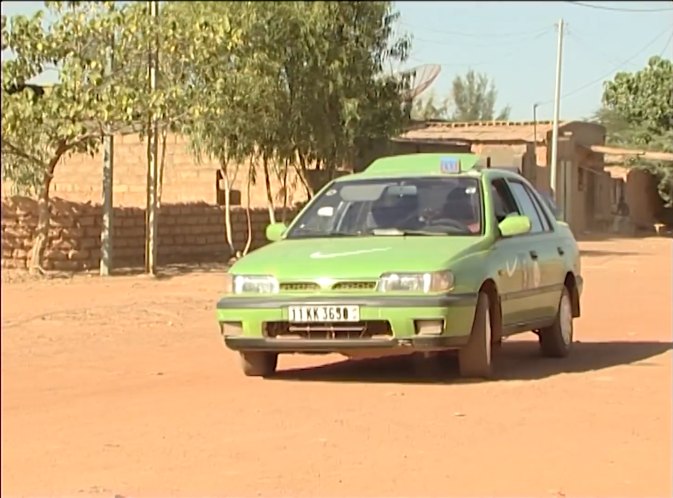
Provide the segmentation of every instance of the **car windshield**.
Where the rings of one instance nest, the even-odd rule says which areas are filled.
[[[477,235],[482,233],[481,198],[478,180],[474,178],[455,177],[447,178],[417,178],[358,180],[335,182],[318,196],[299,217],[287,234],[287,238],[362,236],[432,235]]]

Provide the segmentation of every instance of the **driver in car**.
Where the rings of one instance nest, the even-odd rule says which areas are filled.
[[[436,219],[442,219],[453,220],[464,226],[471,233],[475,234],[481,232],[480,218],[473,202],[474,196],[467,191],[470,189],[459,187],[453,189],[447,196],[439,214]]]
[[[392,229],[411,230],[420,228],[418,212],[419,205],[417,195],[411,195],[399,196],[385,195],[374,203],[371,209],[371,216],[373,223],[370,222],[370,227],[382,229]]]

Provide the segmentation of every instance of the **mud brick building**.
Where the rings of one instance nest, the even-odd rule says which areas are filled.
[[[224,215],[221,198],[219,165],[212,161],[197,162],[186,139],[178,135],[169,135],[167,141],[159,224],[159,265],[170,262],[225,261],[230,257],[225,240]],[[46,269],[81,270],[98,267],[100,259],[102,176],[102,156],[78,154],[63,159],[57,167],[52,185],[52,224],[45,264]],[[146,145],[134,134],[115,136],[113,186],[114,191],[113,250],[113,267],[140,266],[145,258]],[[4,181],[2,207],[2,267],[25,268],[37,221],[37,205],[32,199],[11,196],[11,185]],[[231,168],[237,171],[233,187],[238,201],[232,210],[234,242],[238,250],[243,249],[247,236],[247,220],[245,207],[248,201],[247,179],[249,164],[241,164]],[[264,231],[269,219],[266,188],[261,174],[249,190],[252,226],[252,248],[265,244]],[[295,175],[289,173],[286,215],[291,218],[294,204],[307,200],[306,192]],[[272,177],[271,190],[276,197],[275,207],[282,207],[282,181]],[[282,217],[282,209],[277,209],[278,218]]]
[[[620,197],[624,194],[636,224],[648,225],[657,207],[656,183],[643,172],[606,166],[605,128],[597,124],[571,121],[561,123],[559,130],[559,171],[556,192],[565,198],[566,217],[575,233],[608,226]],[[197,162],[185,137],[169,134],[166,145],[162,198],[159,220],[159,265],[170,262],[225,261],[230,255],[225,239],[224,216],[219,165],[212,161]],[[407,132],[389,142],[373,143],[352,167],[359,171],[379,156],[392,154],[426,152],[473,152],[490,156],[493,164],[509,166],[518,170],[541,190],[548,190],[552,122],[455,122],[432,121],[413,124]],[[57,168],[52,186],[53,220],[46,260],[46,269],[79,270],[98,267],[100,258],[102,175],[102,156],[74,155],[63,159]],[[140,266],[144,258],[146,183],[146,145],[134,134],[115,136],[113,185],[114,191],[113,267]],[[11,186],[3,182],[2,223],[2,267],[24,268],[37,221],[36,203],[29,199],[11,197]],[[242,250],[247,236],[247,221],[244,206],[251,202],[252,248],[265,244],[264,230],[269,221],[266,187],[262,176],[247,190],[248,163],[230,167],[237,171],[233,185],[236,203],[231,212],[235,247]],[[305,202],[308,194],[296,175],[290,172],[288,179],[286,219],[296,214],[296,205]],[[270,181],[276,208],[283,206],[283,183],[275,177]],[[325,184],[324,172],[314,171],[309,181],[314,186]],[[277,217],[282,218],[282,209],[277,209]]]

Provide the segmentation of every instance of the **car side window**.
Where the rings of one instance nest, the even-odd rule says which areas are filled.
[[[494,213],[497,221],[499,223],[511,214],[520,214],[511,192],[504,179],[494,179],[491,184],[491,191],[493,202]]]
[[[547,213],[542,205],[540,198],[534,190],[524,184],[524,188],[528,194],[532,201],[537,211],[542,223],[543,229],[546,232],[552,231],[552,225]]]
[[[555,218],[555,214],[553,201],[550,197],[548,202],[547,198],[542,193],[533,187],[525,185],[526,190],[529,194],[538,210],[538,212],[543,222],[544,230],[547,231],[553,231],[553,224],[552,222]]]
[[[523,183],[516,181],[510,181],[509,183],[512,192],[522,212],[521,214],[529,217],[531,221],[531,234],[541,233],[548,230],[546,230],[537,207],[533,199]]]

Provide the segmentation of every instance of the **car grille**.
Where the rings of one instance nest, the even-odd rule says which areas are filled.
[[[331,286],[330,290],[340,292],[364,291],[375,290],[377,284],[376,281],[343,281],[335,283]],[[317,282],[282,282],[279,286],[281,292],[295,292],[299,293],[304,292],[318,292],[323,289]]]
[[[320,290],[320,286],[316,283],[310,282],[286,282],[279,285],[280,290],[286,292],[309,292],[316,291]]]
[[[349,281],[347,282],[338,282],[332,286],[332,290],[341,291],[347,291],[370,290],[374,290],[377,284],[376,282],[360,281]]]
[[[380,320],[372,320],[350,323],[327,323],[291,324],[288,322],[264,322],[264,332],[267,338],[298,339],[368,339],[376,337],[383,338],[387,338],[392,336],[392,330],[388,321]]]

